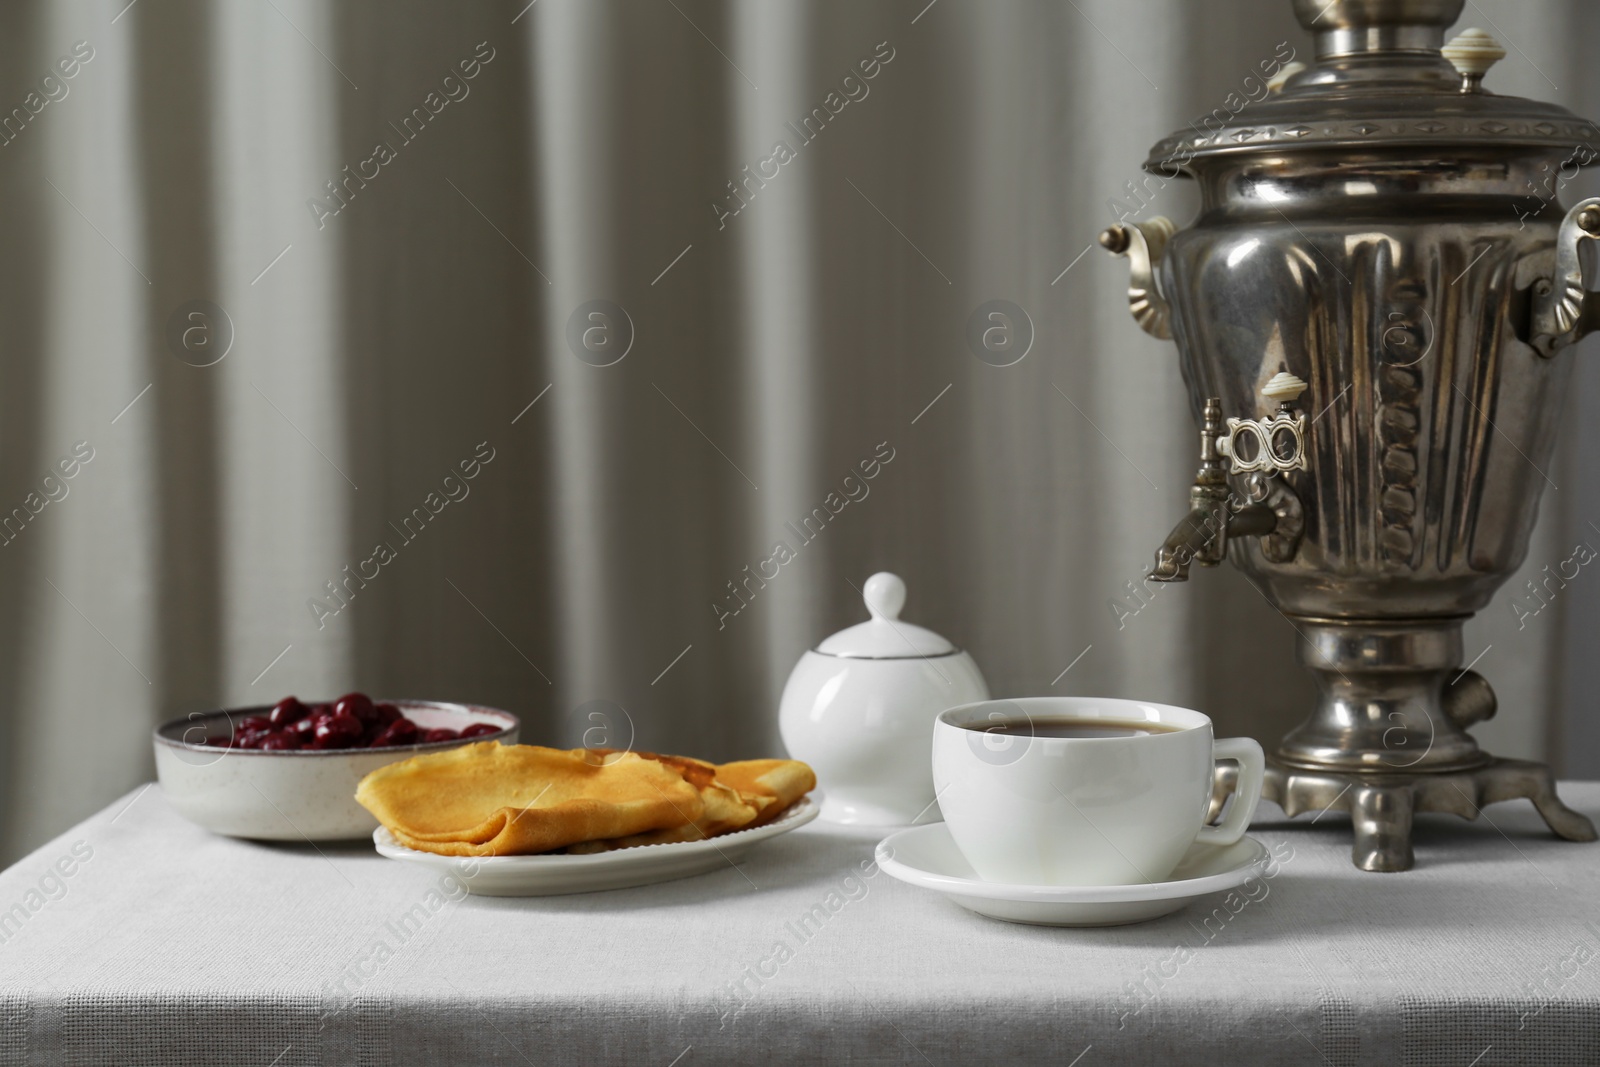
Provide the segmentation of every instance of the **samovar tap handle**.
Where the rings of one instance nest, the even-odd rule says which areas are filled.
[[[1549,358],[1587,334],[1593,327],[1591,321],[1597,300],[1586,291],[1581,253],[1582,242],[1600,237],[1600,198],[1590,198],[1575,205],[1562,221],[1557,237],[1555,273],[1553,279],[1542,279],[1535,284],[1529,343],[1544,357]]]
[[[1171,314],[1169,305],[1160,292],[1155,274],[1168,240],[1176,231],[1175,223],[1163,216],[1156,216],[1143,223],[1117,224],[1098,235],[1100,244],[1115,255],[1126,255],[1130,260],[1130,283],[1128,293],[1130,312],[1140,327],[1153,336],[1163,339],[1171,339]]]
[[[1227,432],[1216,440],[1216,450],[1230,460],[1229,474],[1260,472],[1266,476],[1308,469],[1306,442],[1308,430],[1306,416],[1292,405],[1308,387],[1305,381],[1286,371],[1280,371],[1262,389],[1263,396],[1278,405],[1273,416],[1256,419],[1227,418]],[[1242,440],[1252,441],[1252,448],[1240,448]]]

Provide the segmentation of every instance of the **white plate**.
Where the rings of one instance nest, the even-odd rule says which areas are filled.
[[[456,875],[471,893],[490,896],[544,896],[627,888],[692,876],[726,867],[757,843],[803,826],[817,817],[820,807],[807,796],[767,825],[696,841],[640,846],[590,855],[540,855],[473,858],[445,856],[413,850],[400,845],[382,826],[372,834],[378,852],[388,858],[415,863]]]
[[[1171,913],[1198,897],[1238,886],[1251,876],[1259,874],[1269,855],[1263,844],[1247,836],[1229,847],[1197,844],[1190,848],[1169,880],[1148,884],[1082,887],[1013,885],[981,881],[958,849],[944,823],[899,830],[879,843],[874,854],[881,869],[901,881],[940,892],[961,906],[984,915],[1016,923],[1058,926],[1107,926],[1140,922]]]

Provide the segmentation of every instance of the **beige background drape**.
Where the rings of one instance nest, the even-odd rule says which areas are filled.
[[[894,569],[911,587],[905,615],[971,649],[998,694],[1119,693],[1190,704],[1269,743],[1301,716],[1310,689],[1295,663],[1296,634],[1236,572],[1205,572],[1120,621],[1112,607],[1182,511],[1194,446],[1173,348],[1139,333],[1124,310],[1125,264],[1089,247],[1155,139],[1222,100],[1281,41],[1310,50],[1281,0],[879,0],[544,0],[486,4],[27,0],[0,8],[0,111],[20,106],[79,40],[94,53],[0,152],[0,512],[55,494],[0,550],[0,859],[7,860],[151,776],[150,726],[191,710],[350,690],[479,701],[521,713],[527,739],[572,744],[598,722],[636,745],[722,757],[776,751],[776,696],[802,649],[862,616],[858,586],[873,570]],[[1504,754],[1552,757],[1570,774],[1600,774],[1600,729],[1589,716],[1600,584],[1585,576],[1523,629],[1502,600],[1470,634],[1504,710],[1477,733]],[[1479,0],[1463,20],[1498,32],[1511,50],[1489,84],[1600,115],[1600,82],[1588,55],[1600,14],[1578,0]],[[1600,378],[1585,344],[1565,436],[1529,568],[1561,561],[1600,518],[1600,477],[1591,472]],[[1025,359],[1004,368],[976,359],[964,337],[977,306],[998,298],[1024,308],[1036,334]],[[632,344],[619,363],[579,359],[567,337],[575,310],[599,299],[623,309],[609,337]],[[883,447],[894,456],[808,545],[787,532]],[[729,589],[782,540],[797,552],[735,615]],[[735,215],[728,190],[782,141],[796,151]],[[325,585],[362,571],[380,541],[397,549],[338,611]],[[807,144],[787,127],[847,88],[854,98]],[[81,440],[94,457],[54,489],[42,479]],[[1149,209],[1186,220],[1190,192],[1173,185]],[[233,342],[220,363],[195,366],[228,331],[198,300],[224,310]],[[871,81],[840,87],[859,61],[888,53]],[[469,483],[444,478],[483,449],[493,454]],[[399,532],[417,507],[428,521],[412,541]],[[354,172],[340,209],[326,187]]]

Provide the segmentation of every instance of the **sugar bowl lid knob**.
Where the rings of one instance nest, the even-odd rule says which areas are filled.
[[[849,658],[876,659],[910,659],[949,655],[958,650],[938,633],[898,619],[907,595],[906,583],[898,576],[889,572],[878,572],[869,577],[862,588],[862,596],[871,618],[834,634],[818,644],[815,651],[821,654]]]
[[[873,620],[897,620],[905,602],[906,596],[906,587],[902,578],[890,572],[877,572],[867,579],[863,591],[863,598]]]

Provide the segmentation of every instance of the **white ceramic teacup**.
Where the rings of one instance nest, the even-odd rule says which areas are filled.
[[[1242,837],[1259,802],[1264,768],[1263,750],[1249,738],[1214,740],[1211,720],[1197,711],[1143,701],[1079,696],[982,701],[942,711],[934,729],[933,773],[938,803],[953,840],[981,879],[1027,885],[1116,885],[1165,880],[1195,841],[1226,846]],[[1119,723],[1145,724],[1157,732],[1098,737],[1029,736],[1000,731],[1001,723],[1030,722],[1043,730],[1064,719],[1072,724]],[[1205,826],[1217,760],[1237,760],[1240,770],[1234,801],[1219,826]]]

